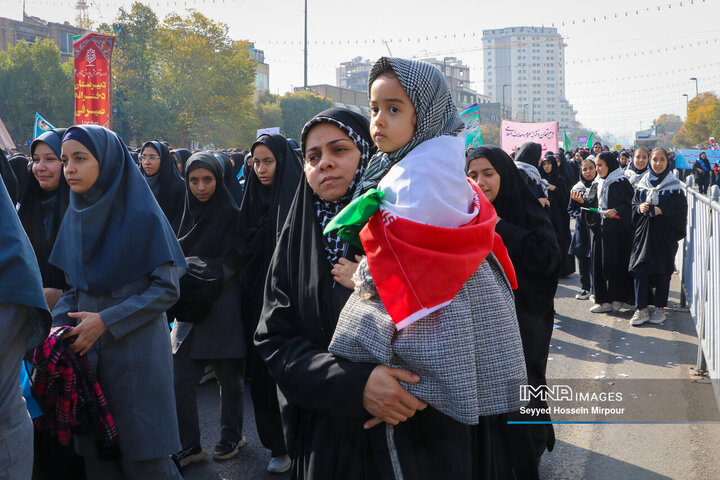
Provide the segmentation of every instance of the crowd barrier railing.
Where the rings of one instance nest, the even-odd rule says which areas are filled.
[[[694,178],[690,175],[686,180],[686,196],[688,204],[687,236],[681,241],[676,260],[676,266],[680,274],[683,300],[687,302],[690,313],[694,321],[699,341],[697,366],[698,370],[707,372],[715,388],[716,398],[720,406],[720,309],[720,190],[718,186],[711,187],[707,196],[693,189]]]

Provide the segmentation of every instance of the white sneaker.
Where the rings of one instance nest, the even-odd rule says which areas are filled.
[[[653,324],[660,324],[664,322],[666,318],[666,314],[664,309],[662,308],[656,308],[649,316],[649,322]]]
[[[575,295],[575,298],[579,300],[585,300],[589,298],[590,296],[589,292],[583,289],[579,293]]]
[[[268,465],[267,470],[270,473],[275,473],[279,474],[289,471],[292,465],[292,461],[289,455],[284,455],[277,457],[272,457]]]
[[[603,313],[612,312],[613,310],[613,305],[609,303],[604,303],[600,304],[596,304],[591,307],[590,310],[591,313]]]
[[[637,309],[633,315],[630,322],[632,326],[637,326],[641,325],[650,320],[650,315],[647,310]]]

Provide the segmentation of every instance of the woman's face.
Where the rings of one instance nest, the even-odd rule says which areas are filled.
[[[361,157],[361,152],[349,136],[336,126],[329,123],[320,123],[311,129],[306,138],[305,162],[304,167],[305,173],[308,183],[315,193],[327,201],[337,201],[345,195],[358,169]]]
[[[180,156],[177,153],[173,152],[172,155],[177,169],[182,175],[183,171],[183,167]]]
[[[62,172],[62,165],[61,161],[49,145],[43,142],[39,142],[34,149],[32,161],[32,170],[33,174],[41,188],[46,191],[55,191],[59,185]]]
[[[95,183],[99,175],[99,165],[98,161],[83,144],[75,140],[65,140],[62,145],[62,161],[64,165],[64,172],[66,180],[73,192],[77,194],[82,194],[88,191]]]
[[[550,174],[552,170],[552,165],[551,161],[543,161],[542,164],[543,171],[548,174]]]
[[[473,180],[481,189],[488,200],[492,203],[496,198],[498,194],[501,182],[500,176],[486,157],[478,157],[469,162],[468,167],[467,176]]]
[[[148,146],[142,152],[141,157],[140,155],[141,164],[146,175],[151,176],[155,175],[159,171],[161,160],[158,151],[153,148]]]
[[[216,179],[213,173],[207,169],[203,168],[197,168],[192,170],[188,176],[189,188],[194,197],[201,202],[205,202],[211,199],[216,189]]]
[[[633,159],[633,163],[636,169],[641,170],[647,167],[648,161],[648,154],[646,150],[642,148],[638,148],[634,153]]]
[[[276,160],[271,150],[263,144],[257,144],[253,151],[253,157],[252,161],[254,170],[261,184],[265,186],[270,186],[273,182],[277,164]]]
[[[582,163],[581,170],[582,175],[584,179],[589,181],[593,180],[596,176],[596,169],[595,164],[591,161],[586,161]]]
[[[596,165],[597,174],[602,178],[605,178],[608,174],[608,167],[606,162],[602,159],[598,157],[595,161]]]
[[[651,169],[657,174],[663,173],[667,167],[668,161],[664,153],[658,150],[659,151],[653,152],[650,162]]]
[[[581,154],[578,152],[577,152],[574,157],[574,160],[578,162],[582,162],[583,159]]]
[[[597,156],[601,151],[602,153],[602,146],[599,144],[594,144],[592,150],[593,148],[593,154]]]
[[[701,152],[701,154],[699,156],[700,159],[705,159],[707,158],[705,152]]]

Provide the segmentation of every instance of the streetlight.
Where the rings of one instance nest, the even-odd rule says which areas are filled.
[[[695,82],[696,90],[696,98],[699,94],[698,87],[698,79],[696,77],[692,77],[691,79],[690,77],[690,81],[694,81]]]
[[[500,115],[501,119],[502,119],[504,114],[505,100],[505,87],[508,87],[512,85],[508,84],[503,84],[502,89],[502,105]]]
[[[683,95],[686,99],[686,118],[689,110],[689,95],[687,94],[683,94]]]

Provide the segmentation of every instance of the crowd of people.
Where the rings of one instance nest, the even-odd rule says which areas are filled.
[[[217,462],[233,458],[243,446],[243,391],[248,381],[260,441],[269,452],[268,472],[292,472],[293,479],[537,479],[541,455],[555,444],[553,425],[510,425],[507,421],[522,419],[519,385],[544,385],[558,280],[580,269],[582,300],[593,297],[593,313],[635,308],[632,325],[663,322],[677,242],[683,237],[687,212],[682,183],[672,174],[671,159],[663,149],[610,152],[597,143],[592,151],[544,152],[539,144],[526,143],[511,156],[494,145],[465,150],[461,120],[441,71],[425,62],[382,57],[369,74],[371,120],[341,107],[320,112],[304,125],[299,144],[278,134],[263,134],[246,150],[189,152],[156,139],[130,150],[112,130],[84,124],[46,132],[32,142],[29,158],[1,159],[0,218],[0,325],[6,333],[0,341],[2,427],[13,440],[0,455],[10,478],[180,479],[183,467],[207,458],[200,433],[196,387],[209,368],[220,384],[220,427],[212,455]],[[27,387],[23,403],[19,383],[22,376]],[[536,397],[531,406],[548,406]]]

